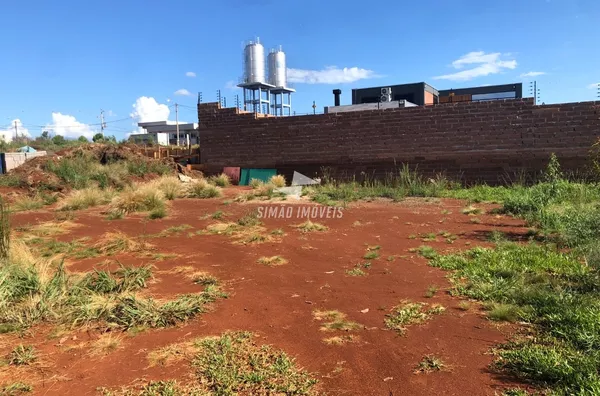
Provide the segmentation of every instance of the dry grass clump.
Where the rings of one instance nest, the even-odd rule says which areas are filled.
[[[249,185],[251,187],[254,189],[255,189],[264,184],[264,182],[258,179],[253,178],[253,179],[250,180]]]
[[[165,208],[165,194],[155,186],[148,184],[142,184],[127,189],[115,197],[110,204],[110,213],[114,215],[124,215],[136,212],[149,212]]]
[[[122,232],[117,231],[115,232],[109,232],[104,234],[93,247],[97,249],[101,254],[108,255],[113,255],[119,253],[144,252],[153,248],[153,245],[139,238],[133,238]]]
[[[184,184],[180,181],[178,177],[172,176],[163,176],[159,178],[154,180],[153,180],[148,183],[144,184],[145,187],[161,191],[167,200],[172,200],[183,197],[185,195],[185,191]]]
[[[37,237],[41,237],[54,236],[67,233],[70,229],[78,226],[78,224],[68,220],[66,221],[53,221],[41,223],[36,225],[29,230],[29,234]]]
[[[56,209],[63,211],[74,210],[81,210],[97,206],[108,204],[117,193],[112,188],[102,189],[95,187],[89,187],[81,190],[76,190],[72,192],[65,198],[61,202]]]
[[[351,343],[357,341],[359,337],[355,335],[349,334],[344,334],[346,335],[328,337],[323,339],[323,342],[329,345],[343,345],[347,343]]]
[[[195,284],[200,284],[205,286],[210,285],[216,285],[219,283],[218,279],[214,276],[208,273],[203,271],[199,271],[192,266],[178,266],[173,268],[172,272],[178,274],[182,274],[184,275]]]
[[[199,179],[187,184],[186,187],[186,197],[191,198],[197,198],[202,199],[213,198],[221,196],[221,192],[220,188],[213,185],[209,183],[203,179]]]
[[[218,175],[211,176],[208,180],[209,183],[219,187],[226,187],[231,185],[231,183],[230,179],[228,175],[224,173],[222,173]]]
[[[347,320],[347,316],[346,314],[336,310],[332,310],[324,311],[317,310],[313,312],[313,317],[315,320],[324,322],[321,326],[321,331],[333,331],[337,330],[346,331],[361,329],[363,327],[361,324]]]
[[[328,230],[328,227],[319,223],[313,222],[311,220],[307,220],[306,222],[299,224],[295,226],[294,227],[305,233],[317,231],[318,232],[323,232]]]
[[[269,183],[274,186],[279,188],[287,186],[286,185],[286,180],[284,176],[282,175],[274,175],[269,179]]]
[[[96,340],[92,343],[89,353],[92,356],[104,356],[109,354],[113,352],[122,347],[122,343],[124,338],[123,335],[118,335],[114,333],[111,332],[103,334]]]
[[[197,350],[192,342],[180,342],[182,343],[171,344],[166,346],[149,352],[147,356],[150,367],[159,365],[162,366],[168,366],[183,360],[191,360],[194,354]]]
[[[284,265],[288,263],[288,260],[280,256],[275,256],[267,257],[265,256],[258,259],[258,263],[261,264],[269,266],[275,266]]]

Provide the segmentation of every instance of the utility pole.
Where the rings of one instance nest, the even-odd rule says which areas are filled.
[[[102,137],[104,138],[104,129],[106,128],[106,124],[104,120],[104,110],[101,109],[100,118],[100,125]]]
[[[14,122],[15,136],[15,141],[18,140],[18,127],[16,119]]]
[[[175,106],[176,118],[176,126],[177,142],[177,146],[181,145],[180,144],[180,136],[179,132],[178,117],[178,105],[176,102]]]

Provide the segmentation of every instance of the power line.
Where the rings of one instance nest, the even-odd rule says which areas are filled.
[[[86,124],[88,123],[83,123],[80,125],[62,125],[54,124],[40,125],[26,124],[22,124],[23,127],[30,128],[50,128],[58,126],[68,128],[77,128],[83,126],[81,125],[94,126],[100,126],[108,124],[113,123],[120,122],[128,120],[132,120],[135,118],[130,116],[130,117],[125,118],[116,120],[100,122],[101,123],[94,123]]]

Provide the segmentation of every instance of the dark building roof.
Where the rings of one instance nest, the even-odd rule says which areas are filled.
[[[515,98],[522,98],[522,83],[512,83],[514,84],[495,85],[485,86],[481,86],[466,88],[451,89],[443,90],[439,90],[439,96],[448,96],[452,93],[455,95],[479,95],[515,92]]]

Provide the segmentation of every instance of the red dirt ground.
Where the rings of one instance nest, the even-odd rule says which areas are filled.
[[[99,335],[93,331],[73,332],[63,339],[49,338],[51,330],[48,326],[35,327],[19,341],[12,335],[0,335],[0,353],[6,354],[16,342],[32,344],[41,352],[41,362],[36,366],[12,369],[9,378],[0,374],[0,383],[22,377],[34,385],[34,395],[74,395],[95,394],[98,387],[112,388],[131,384],[138,379],[152,380],[185,378],[189,372],[188,363],[149,367],[146,352],[174,343],[233,330],[252,331],[261,337],[261,342],[271,344],[296,358],[298,365],[315,374],[324,393],[334,395],[492,395],[516,384],[488,370],[492,359],[490,348],[504,341],[514,328],[489,322],[475,302],[467,312],[457,308],[462,299],[448,295],[447,273],[431,266],[412,249],[426,244],[442,252],[468,249],[476,245],[490,246],[487,237],[491,231],[498,230],[518,238],[527,232],[522,222],[512,218],[490,214],[478,215],[482,223],[477,224],[460,211],[465,205],[463,201],[411,199],[398,203],[383,202],[356,203],[343,210],[343,218],[314,220],[330,227],[326,232],[302,233],[292,227],[305,219],[262,219],[269,231],[280,227],[285,233],[280,242],[246,245],[235,244],[225,235],[187,235],[216,221],[202,217],[220,210],[226,215],[222,221],[234,221],[259,205],[299,206],[290,202],[268,203],[224,204],[222,199],[173,201],[167,218],[149,221],[140,216],[131,216],[123,220],[107,221],[98,209],[77,213],[74,221],[80,225],[58,239],[66,241],[88,236],[93,241],[107,231],[120,230],[132,236],[157,233],[169,227],[189,223],[193,228],[172,236],[151,239],[155,252],[179,254],[177,258],[155,261],[130,255],[116,256],[125,265],[154,264],[156,280],[147,291],[158,298],[199,290],[182,276],[162,272],[183,264],[213,274],[223,282],[229,297],[214,304],[212,311],[177,327],[143,332],[125,339],[120,349],[104,357],[90,357],[85,348]],[[384,327],[385,314],[404,299],[442,304],[447,310],[423,324],[410,326],[404,337]],[[311,314],[316,310],[340,310],[365,328],[355,332],[359,341],[338,346],[325,344],[321,339],[335,334],[324,333]],[[380,256],[363,277],[350,277],[344,272],[363,260],[367,245],[381,245]],[[427,353],[441,357],[449,367],[448,371],[414,374],[415,367]],[[54,216],[50,210],[15,214],[13,224],[17,226],[51,220]],[[424,242],[419,238],[410,240],[409,236],[443,231],[461,235],[452,245],[439,236],[437,242]],[[89,271],[106,257],[69,262],[70,271]],[[276,255],[284,256],[289,262],[283,266],[269,267],[257,263],[258,257]],[[432,284],[440,288],[434,298],[426,298],[425,293]],[[228,196],[240,191],[231,189]]]

